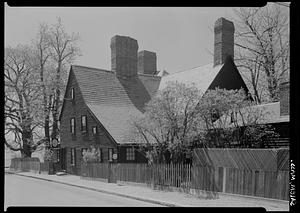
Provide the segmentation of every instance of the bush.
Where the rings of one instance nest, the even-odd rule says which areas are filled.
[[[83,161],[84,163],[93,162],[100,162],[101,160],[101,155],[100,150],[95,148],[96,147],[91,147],[90,149],[86,150],[83,151]]]

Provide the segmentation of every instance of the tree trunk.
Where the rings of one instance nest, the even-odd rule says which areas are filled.
[[[26,126],[23,130],[22,135],[22,140],[23,144],[21,152],[22,157],[31,157],[32,153],[32,147],[33,143],[32,145],[33,136],[30,126]]]

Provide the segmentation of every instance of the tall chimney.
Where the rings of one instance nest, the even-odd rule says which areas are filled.
[[[230,21],[225,19],[226,18],[221,17],[215,22],[214,31],[214,66],[219,65],[224,63],[227,56],[231,56],[233,60],[234,56],[234,26],[233,22]]]
[[[156,54],[155,52],[152,52],[144,50],[139,52],[138,53],[138,72],[141,73],[145,74],[154,75],[156,72],[157,71]]]
[[[281,83],[279,88],[280,92],[279,91],[280,101],[280,116],[289,115],[289,110],[290,104],[289,106],[290,89],[290,83],[288,82],[285,82]]]
[[[111,67],[112,71],[115,71],[117,76],[131,77],[137,75],[137,59],[138,43],[135,39],[125,36],[115,35],[117,36],[112,37],[110,46],[111,50]]]

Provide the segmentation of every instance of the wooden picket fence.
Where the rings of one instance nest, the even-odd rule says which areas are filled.
[[[12,159],[11,160],[10,169],[15,171],[26,172],[39,172],[40,170],[40,162],[39,158],[14,158]]]
[[[82,163],[81,166],[81,177],[86,177],[94,179],[108,179],[109,177],[109,167],[108,163],[87,163],[89,164]]]
[[[180,191],[191,192],[198,194],[203,194],[203,192],[211,192],[216,193],[220,192],[224,193],[245,195],[285,200],[289,199],[288,191],[289,191],[289,171],[271,171],[253,170],[208,166],[204,167],[187,164],[155,164],[150,166],[146,164],[137,164],[117,163],[113,164],[101,163],[82,164],[82,177],[88,177],[91,179],[102,179],[111,182],[117,181],[132,183],[142,184],[163,190],[176,188]]]

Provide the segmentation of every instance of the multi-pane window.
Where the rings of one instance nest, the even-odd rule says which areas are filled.
[[[109,161],[113,161],[113,150],[114,149],[110,148],[108,150],[108,159]]]
[[[135,153],[134,148],[126,148],[126,160],[135,160]]]
[[[94,126],[93,125],[92,130],[93,135],[97,135],[97,128],[98,127]]]
[[[72,88],[71,91],[71,99],[74,100],[74,94],[75,96],[74,92],[74,88]]]
[[[71,148],[71,160],[70,164],[73,165],[75,165],[75,148]]]
[[[87,123],[86,116],[84,115],[82,116],[81,117],[81,131],[85,131],[83,132],[87,131]]]
[[[70,123],[70,130],[71,134],[75,134],[75,118],[71,118]]]

